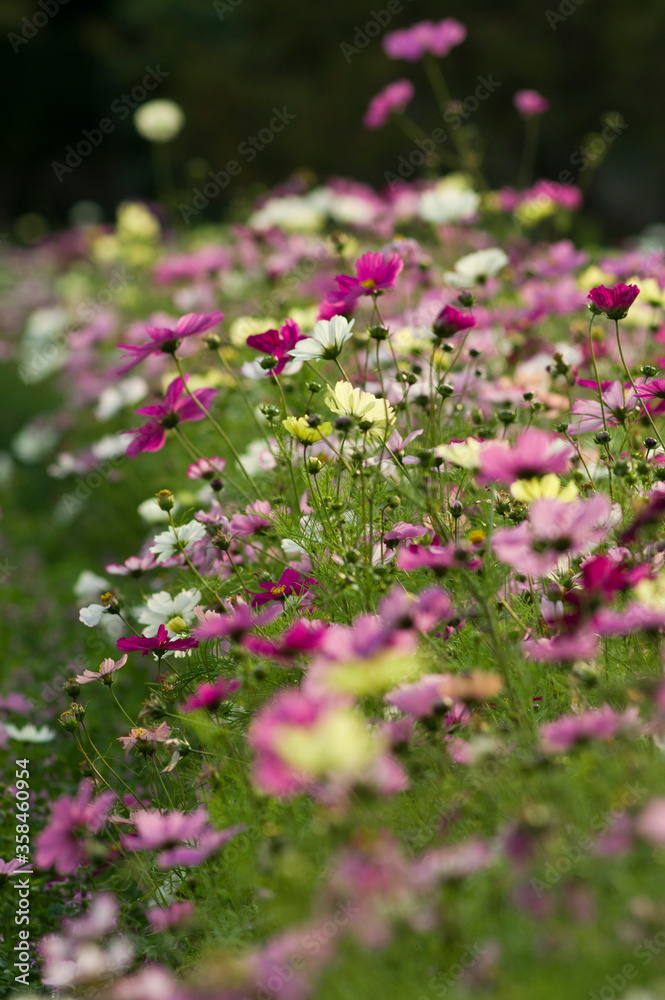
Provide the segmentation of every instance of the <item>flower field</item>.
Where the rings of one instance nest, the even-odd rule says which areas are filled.
[[[441,107],[448,140],[434,141],[407,114],[415,86],[401,77],[368,102],[366,129],[401,124],[421,156],[417,179],[394,175],[381,190],[341,177],[312,187],[299,175],[262,196],[232,222],[188,224],[189,203],[167,192],[162,203],[124,202],[112,224],[77,225],[28,247],[2,242],[2,387],[21,394],[10,416],[11,450],[0,454],[0,585],[4,599],[0,685],[0,946],[2,996],[98,1000],[391,1000],[573,998],[652,1000],[665,996],[665,570],[665,250],[646,234],[619,248],[577,245],[569,234],[584,197],[577,184],[529,177],[537,127],[550,106],[535,90],[515,94],[516,142],[524,129],[523,176],[514,188],[489,189],[472,129],[450,101],[440,61],[467,36],[464,25],[448,19],[386,34],[384,52],[403,66],[422,61]],[[166,143],[175,124],[163,106],[155,123],[144,105],[141,125],[154,143]]]

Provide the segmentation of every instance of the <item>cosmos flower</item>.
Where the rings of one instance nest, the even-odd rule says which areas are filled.
[[[251,607],[258,607],[271,601],[280,600],[293,595],[299,596],[309,587],[317,582],[314,577],[303,577],[296,569],[286,568],[277,582],[263,582],[258,585],[264,593],[252,593]]]
[[[516,92],[513,98],[513,104],[521,116],[526,119],[543,114],[549,109],[549,101],[541,95],[536,90],[521,90]]]
[[[46,827],[36,837],[35,863],[41,868],[55,867],[60,875],[73,871],[81,865],[87,863],[87,856],[84,844],[86,836],[91,833],[98,833],[105,824],[115,795],[113,791],[102,792],[97,798],[93,798],[94,790],[93,782],[86,778],[79,786],[76,796],[61,796],[52,804],[50,818]]]
[[[294,320],[288,318],[279,329],[271,329],[263,333],[250,335],[246,341],[247,346],[273,357],[277,363],[271,368],[266,370],[266,375],[278,375],[283,372],[289,361],[290,356],[295,358],[293,351],[297,344],[305,340],[304,335],[300,333],[300,328]]]
[[[412,99],[415,92],[413,84],[405,79],[399,79],[388,85],[376,95],[371,100],[363,120],[364,127],[372,131],[378,129],[385,125],[393,112],[401,113]]]
[[[358,421],[361,429],[372,435],[383,435],[395,423],[396,417],[393,409],[386,400],[378,398],[373,394],[352,386],[350,382],[338,381],[333,390],[328,392],[325,399],[326,404],[334,413],[354,418]]]
[[[194,520],[176,527],[171,526],[164,532],[158,534],[149,550],[155,557],[157,563],[163,563],[174,556],[180,554],[182,550],[186,550],[205,538],[207,534],[204,525]]]
[[[329,320],[319,320],[315,325],[312,337],[302,340],[292,349],[288,353],[296,360],[308,361],[330,359],[336,358],[340,353],[345,342],[351,337],[354,320],[348,321],[342,315],[338,315]]]
[[[194,399],[187,394],[183,397],[186,385],[179,376],[169,384],[162,403],[139,408],[133,412],[152,418],[142,427],[120,433],[133,435],[133,439],[129,444],[126,451],[128,457],[134,458],[143,451],[153,452],[162,449],[166,440],[166,431],[185,421],[198,421],[204,419],[218,390],[211,388],[199,389],[193,392]],[[200,406],[194,400],[199,400]]]
[[[139,345],[129,344],[121,344],[117,346],[125,352],[125,364],[117,370],[117,374],[122,374],[129,370],[150,355],[161,352],[173,354],[183,339],[208,330],[223,319],[223,313],[218,311],[205,315],[193,313],[184,316],[178,320],[174,328],[146,327],[150,341]]]
[[[427,52],[440,58],[446,56],[452,48],[462,43],[466,39],[467,29],[463,24],[453,18],[447,18],[437,23],[428,20],[417,23],[408,28],[387,33],[383,41],[384,52],[390,59],[402,59],[413,62],[420,60]]]
[[[619,283],[609,289],[602,284],[591,289],[588,297],[596,312],[605,315],[608,319],[619,320],[625,318],[632,304],[640,293],[638,286]]]
[[[464,313],[450,305],[446,305],[438,314],[433,324],[433,331],[436,337],[441,338],[449,338],[476,326],[476,319],[472,316]]]
[[[453,271],[445,272],[443,276],[445,281],[457,288],[465,289],[477,284],[484,284],[488,278],[497,274],[510,262],[507,254],[501,249],[496,247],[474,252],[464,256],[455,263]]]
[[[106,686],[112,683],[114,673],[127,663],[127,656],[125,653],[117,662],[111,658],[107,658],[103,660],[98,671],[94,671],[86,669],[82,674],[75,676],[78,683],[84,685],[100,679]]]
[[[145,635],[118,639],[116,645],[121,651],[141,651],[144,657],[151,651],[160,658],[170,650],[183,650],[192,649],[198,647],[198,641],[193,637],[174,639],[169,639],[168,632],[164,625],[160,625],[155,637],[149,637]]]

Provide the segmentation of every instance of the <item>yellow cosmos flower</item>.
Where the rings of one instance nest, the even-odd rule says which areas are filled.
[[[634,588],[634,596],[638,603],[654,611],[661,611],[665,609],[665,574],[660,574],[655,580],[647,579],[639,581]]]
[[[289,434],[295,437],[301,442],[307,444],[311,444],[316,442],[329,435],[332,431],[332,424],[326,421],[321,423],[316,427],[309,427],[306,417],[298,417],[290,416],[282,421],[283,425]]]
[[[510,492],[515,499],[524,503],[529,503],[541,499],[556,499],[561,502],[570,502],[576,499],[578,495],[578,489],[574,482],[570,482],[564,486],[556,475],[551,473],[539,478],[534,478],[527,480],[518,480],[511,485]]]
[[[479,469],[480,462],[481,443],[474,439],[470,438],[463,442],[452,442],[447,445],[439,445],[434,448],[435,453],[449,463],[471,470]]]
[[[359,422],[368,424],[367,433],[375,435],[381,435],[395,423],[395,412],[386,400],[377,398],[374,394],[353,387],[350,382],[340,381],[335,384],[334,390],[328,392],[325,401],[327,406],[334,412],[340,415],[357,418]]]

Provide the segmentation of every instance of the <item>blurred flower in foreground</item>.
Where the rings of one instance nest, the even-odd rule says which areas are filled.
[[[535,90],[520,90],[513,96],[513,104],[523,118],[530,118],[545,113],[549,108],[549,101]]]
[[[185,116],[180,106],[171,100],[163,99],[146,102],[135,112],[133,120],[136,129],[143,138],[153,142],[169,142],[181,131],[185,123]]]

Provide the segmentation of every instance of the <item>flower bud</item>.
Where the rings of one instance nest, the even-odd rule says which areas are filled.
[[[160,509],[167,512],[173,509],[175,502],[173,492],[167,489],[164,489],[159,491],[156,495],[157,502]]]
[[[111,614],[120,614],[120,603],[116,595],[110,592],[106,592],[100,596],[100,604]]]
[[[62,687],[63,692],[73,699],[76,698],[80,691],[80,685],[75,676],[71,676],[65,680]]]

